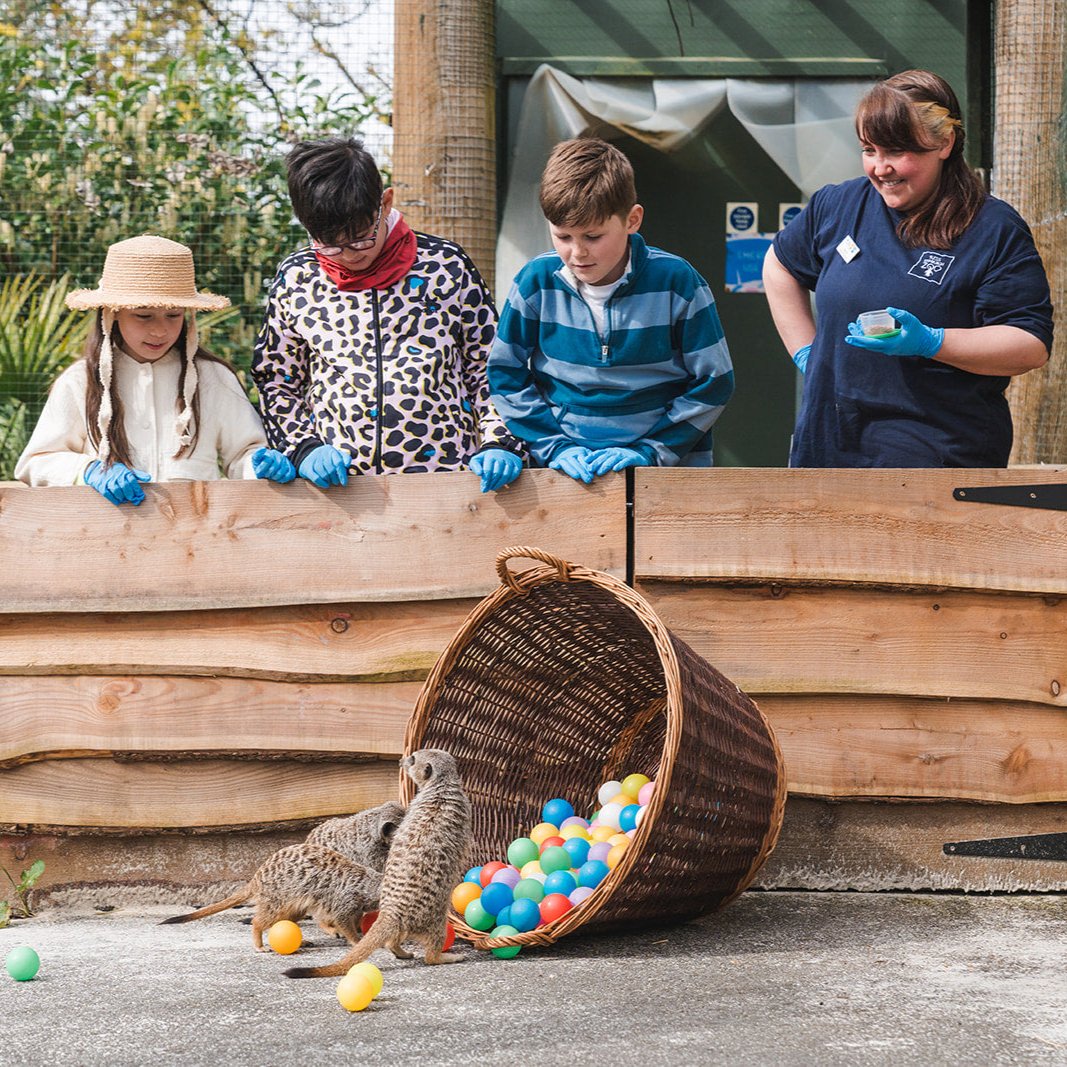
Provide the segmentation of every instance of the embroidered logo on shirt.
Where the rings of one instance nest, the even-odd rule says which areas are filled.
[[[924,251],[917,262],[908,270],[909,274],[940,286],[956,257],[932,251]]]

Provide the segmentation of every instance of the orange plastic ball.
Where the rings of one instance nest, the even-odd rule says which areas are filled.
[[[363,1011],[374,999],[374,983],[368,975],[361,973],[348,973],[339,981],[336,992],[339,1003],[347,1010],[351,1012]]]
[[[373,988],[373,996],[377,997],[381,991],[383,984],[383,977],[381,972],[378,967],[368,961],[362,961],[352,966],[347,973],[349,975],[362,975],[370,980]]]
[[[617,844],[612,847],[607,856],[605,861],[610,869],[614,869],[622,859],[627,849],[627,844]]]
[[[481,897],[481,887],[471,882],[460,882],[453,890],[451,896],[451,902],[453,909],[461,916],[470,902]]]
[[[281,920],[271,925],[267,936],[268,942],[273,951],[282,955],[287,955],[297,952],[302,942],[302,935],[299,925],[289,920]]]

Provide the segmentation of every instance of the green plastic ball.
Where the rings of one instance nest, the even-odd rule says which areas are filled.
[[[8,973],[15,981],[27,981],[33,979],[38,972],[40,965],[40,960],[36,951],[28,946],[17,946],[8,952],[5,958],[5,965]]]
[[[464,920],[469,927],[481,931],[487,931],[495,925],[495,917],[484,908],[479,899],[471,900],[464,911]]]
[[[510,864],[521,870],[525,864],[539,858],[540,852],[538,844],[528,837],[522,837],[513,840],[509,845],[507,851],[507,856]]]
[[[504,946],[493,948],[490,950],[494,956],[503,959],[508,959],[513,958],[519,954],[522,946],[516,945],[514,946]],[[490,936],[494,938],[510,937],[515,936],[520,932],[515,927],[508,925],[501,925],[493,929]]]

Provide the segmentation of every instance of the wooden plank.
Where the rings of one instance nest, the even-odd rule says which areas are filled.
[[[823,797],[948,798],[1011,804],[1067,802],[1067,718],[1062,711],[1018,702],[942,701],[887,697],[752,695],[775,731],[785,759],[789,792]]]
[[[218,674],[282,680],[422,680],[479,600],[464,599],[389,603],[351,603],[177,612],[0,614],[0,674]]]
[[[962,803],[922,803],[833,802],[790,797],[777,847],[752,884],[767,889],[888,891],[939,890],[982,892],[1059,892],[1065,888],[1065,866],[1063,862],[948,856],[941,850],[945,842],[1031,834],[1067,832],[1067,804],[981,805]]]
[[[634,556],[636,578],[670,577],[721,580],[797,580],[1037,592],[1061,595],[1067,591],[1067,517],[1062,512],[955,501],[953,487],[1066,482],[1067,469],[985,470],[831,470],[726,469],[703,470],[639,468],[635,471]]]
[[[749,693],[843,693],[989,699],[1067,707],[1067,600],[1050,597],[973,592],[800,586],[789,583],[745,586],[644,580],[637,587],[672,632]]]
[[[95,830],[126,829],[259,827],[281,822],[316,819],[355,811],[398,797],[398,769],[395,760],[362,763],[266,762],[211,760],[180,762],[121,762],[105,759],[67,759],[31,763],[5,771],[0,796],[0,830],[41,830],[51,827]]]
[[[606,476],[588,487],[550,470],[526,471],[515,484],[497,493],[480,494],[476,477],[466,473],[355,478],[345,489],[319,490],[301,478],[285,487],[255,482],[161,483],[146,487],[146,501],[137,508],[114,508],[88,487],[32,489],[12,483],[0,483],[0,559],[18,562],[0,575],[0,612],[153,611],[314,603],[426,600],[485,596],[499,584],[492,561],[500,549],[517,544],[533,545],[582,564],[624,576],[626,560],[626,492],[623,474]]]
[[[234,678],[94,676],[21,678],[0,676],[0,768],[44,758],[123,753],[179,754],[354,754],[397,759],[403,751],[404,730],[421,687],[419,682],[356,684],[338,683],[305,684]]]

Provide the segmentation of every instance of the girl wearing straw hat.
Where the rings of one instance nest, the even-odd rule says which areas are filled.
[[[162,237],[145,235],[110,245],[98,289],[71,291],[66,300],[68,307],[97,312],[82,358],[64,371],[54,384],[37,425],[17,465],[15,477],[33,486],[88,484],[114,504],[139,504],[144,498],[142,481],[210,481],[220,477],[220,462],[228,478],[262,478],[285,483],[296,475],[292,464],[280,453],[267,448],[261,421],[230,366],[198,345],[195,311],[228,307],[230,299],[196,289],[192,253],[187,247]]]

